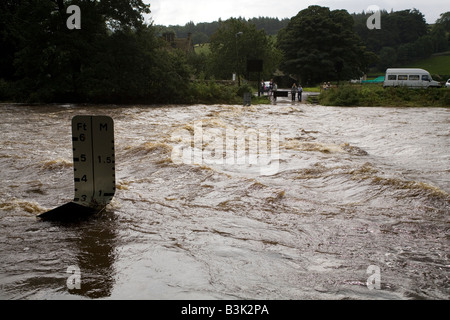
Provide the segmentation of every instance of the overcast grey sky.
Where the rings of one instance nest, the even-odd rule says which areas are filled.
[[[191,20],[195,23],[216,21],[220,18],[225,20],[231,17],[239,17],[250,18],[262,16],[267,17],[290,18],[294,16],[300,11],[306,8],[310,5],[318,5],[328,7],[333,10],[336,9],[345,9],[350,13],[366,11],[369,6],[375,5],[382,9],[398,11],[406,9],[411,9],[415,8],[424,14],[428,23],[433,23],[439,18],[441,13],[450,11],[450,0],[397,0],[393,1],[385,0],[283,0],[223,0],[219,1],[215,0],[144,0],[144,2],[151,4],[151,12],[150,16],[156,24],[165,25],[184,25]]]

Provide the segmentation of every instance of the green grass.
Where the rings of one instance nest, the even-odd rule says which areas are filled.
[[[208,43],[204,43],[206,44],[200,44],[195,46],[194,49],[196,54],[202,54],[202,53],[206,55],[210,54],[211,52],[210,48],[210,44]]]
[[[442,81],[446,81],[448,76],[450,76],[450,50],[449,52],[445,52],[431,56],[430,58],[419,60],[413,63],[401,66],[401,68],[419,68],[427,70],[432,75],[439,75],[444,77],[446,79],[436,79]],[[374,79],[379,76],[383,76],[385,75],[384,71],[373,71],[368,74],[368,79]]]
[[[439,75],[450,75],[450,52],[446,55],[436,55],[426,59],[418,61],[412,64],[403,67],[416,68],[422,68],[428,71],[432,74]]]
[[[305,88],[304,86],[303,90],[306,92],[319,92],[321,91],[321,87],[319,86],[315,87],[307,87]]]
[[[408,107],[450,107],[450,89],[443,88],[439,89],[430,88],[430,89],[391,88],[384,89],[381,85],[368,84],[370,85],[344,85],[321,93],[319,97],[319,103],[326,106],[363,106]]]

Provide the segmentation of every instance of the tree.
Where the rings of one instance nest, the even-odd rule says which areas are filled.
[[[411,62],[419,58],[427,57],[434,52],[439,47],[444,47],[446,40],[442,41],[442,33],[435,27],[433,27],[433,34],[430,39],[429,29],[422,13],[416,9],[393,12],[381,11],[381,29],[369,30],[365,24],[371,13],[362,13],[353,15],[355,22],[354,30],[360,37],[369,50],[373,51],[379,57],[379,61],[376,66],[380,71],[384,71],[386,67],[390,67]]]
[[[297,16],[292,18],[287,27],[278,33],[278,45],[285,55],[281,67],[285,73],[297,75],[305,83],[317,83],[328,80],[336,80],[354,77],[360,77],[366,70],[372,57],[353,30],[354,19],[346,10],[336,10],[332,11],[328,8],[317,6],[311,6],[299,12]]]
[[[98,1],[76,0],[69,1],[59,0],[32,0],[28,1],[6,0],[2,5],[2,14],[8,21],[2,34],[1,42],[7,41],[13,44],[12,51],[8,52],[7,66],[1,66],[8,73],[5,78],[14,81],[20,98],[43,101],[74,100],[82,99],[83,89],[83,81],[86,81],[86,74],[93,68],[98,68],[91,62],[98,60],[98,56],[105,52],[106,47],[101,47],[113,33],[129,29],[134,32],[144,27],[142,13],[149,13],[149,5],[144,4],[142,0],[106,0]],[[82,29],[78,30],[68,30],[66,22],[69,16],[66,11],[70,5],[78,5],[81,10]]]
[[[439,24],[443,26],[446,31],[446,32],[450,32],[450,11],[446,12],[441,14],[439,19],[436,22],[436,24]]]
[[[280,53],[263,30],[258,30],[254,24],[249,23],[242,19],[233,18],[221,23],[218,29],[211,37],[210,47],[211,51],[209,66],[210,75],[220,79],[230,79],[233,72],[237,72],[241,75],[246,73],[246,64],[247,60],[264,60],[264,66],[263,77],[269,77],[276,69],[280,60]]]
[[[391,14],[391,19],[393,19],[393,23],[397,31],[399,44],[411,43],[417,40],[421,37],[427,34],[427,25],[424,16],[421,12],[416,9],[406,10],[395,12]]]
[[[436,22],[431,32],[431,36],[433,41],[434,51],[437,52],[447,51],[450,46],[450,11],[448,12],[442,13],[440,17]]]
[[[16,99],[20,101],[61,102],[106,102],[117,103],[146,102],[177,102],[183,99],[188,89],[184,84],[188,82],[190,71],[185,58],[178,53],[167,50],[156,33],[155,28],[144,23],[143,14],[149,12],[149,5],[144,4],[142,0],[102,0],[98,1],[78,0],[67,1],[59,0],[32,0],[26,1],[6,0],[0,4],[3,30],[0,33],[0,43],[12,45],[0,54],[2,58],[0,79],[8,80],[17,91]],[[81,8],[81,30],[67,30],[66,21],[69,16],[65,8],[74,3]]]
[[[377,66],[378,70],[385,70],[391,67],[395,66],[397,59],[397,52],[394,48],[390,47],[383,47],[380,52],[379,55],[379,60]]]

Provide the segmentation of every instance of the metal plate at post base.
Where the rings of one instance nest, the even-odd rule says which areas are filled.
[[[64,205],[47,212],[41,214],[36,216],[44,221],[74,222],[87,219],[97,213],[101,212],[105,208],[94,208],[83,206],[73,202],[71,202]]]
[[[99,213],[104,210],[115,194],[115,183],[114,124],[112,119],[108,116],[86,116],[76,116],[72,118],[72,135],[73,151],[75,194],[73,201],[57,208],[39,215],[38,218],[49,221],[66,221],[70,222],[84,220],[95,214]]]

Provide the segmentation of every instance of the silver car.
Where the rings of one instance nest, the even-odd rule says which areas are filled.
[[[445,86],[446,88],[450,88],[450,79],[446,82]]]

